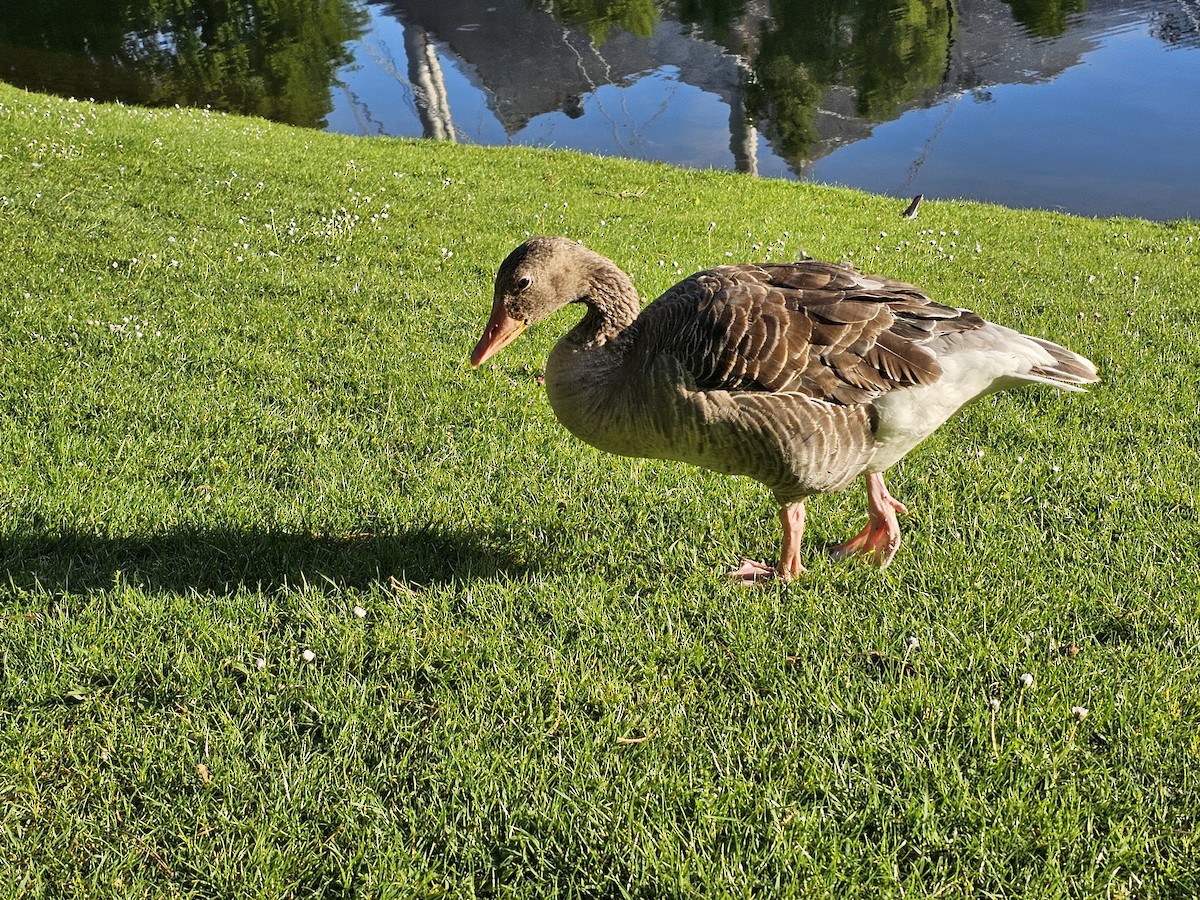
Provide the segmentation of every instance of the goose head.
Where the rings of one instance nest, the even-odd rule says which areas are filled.
[[[518,246],[502,263],[496,276],[492,312],[482,336],[470,356],[471,367],[476,367],[520,336],[526,328],[546,318],[569,303],[583,299],[587,295],[589,251],[572,241],[562,238],[537,237]]]
[[[511,253],[500,266],[495,283],[492,313],[483,335],[469,358],[474,368],[516,339],[527,327],[544,319],[570,303],[583,303],[589,310],[569,336],[578,342],[600,345],[617,337],[634,322],[640,310],[640,298],[629,277],[609,259],[569,239],[558,237],[536,237],[527,241]]]

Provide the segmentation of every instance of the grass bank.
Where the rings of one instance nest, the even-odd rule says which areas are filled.
[[[193,110],[149,111],[51,99],[0,87],[0,817],[3,896],[881,896],[1182,897],[1200,892],[1200,538],[1196,491],[1200,310],[1200,228],[930,202],[909,222],[897,202],[854,192],[546,152],[342,138]],[[822,559],[817,550],[862,525],[860,491],[810,503],[808,576],[791,586],[745,592],[719,576],[742,553],[769,556],[777,543],[773,504],[758,486],[672,464],[612,458],[575,442],[554,421],[536,374],[569,311],[474,373],[465,361],[486,317],[496,263],[530,233],[576,236],[625,267],[648,297],[695,269],[727,260],[793,259],[798,249],[920,283],[938,298],[1068,345],[1098,362],[1104,382],[1084,397],[1024,390],[971,407],[897,468],[889,486],[910,508],[901,552],[887,571]]]

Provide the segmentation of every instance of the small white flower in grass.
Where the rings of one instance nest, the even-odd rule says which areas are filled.
[[[913,652],[920,648],[920,640],[915,636],[909,636],[906,643],[906,650],[909,652]]]
[[[1088,716],[1089,712],[1087,708],[1080,706],[1073,706],[1071,710],[1072,714],[1077,721],[1081,722]]]
[[[997,759],[999,758],[999,745],[997,735],[997,715],[1000,709],[1001,705],[999,698],[993,697],[989,701],[990,714],[989,721],[989,734],[993,752]]]
[[[314,662],[316,658],[316,654],[310,649],[305,649],[301,654],[303,661],[310,663]]]
[[[357,605],[353,607],[353,613],[355,617],[360,618],[365,618],[367,614],[367,610],[361,606]]]
[[[1022,689],[1031,689],[1034,683],[1034,677],[1029,673],[1025,673],[1020,676],[1020,682]]]

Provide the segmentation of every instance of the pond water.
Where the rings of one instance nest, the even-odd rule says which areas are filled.
[[[1200,217],[1200,0],[521,0],[161,0],[152,11],[121,9],[104,0],[44,0],[9,11],[0,23],[0,77],[18,85],[76,96],[135,103],[208,105],[351,134],[419,136],[473,143],[548,146],[857,187],[897,197],[962,198],[1101,216],[1120,214],[1163,220]]]

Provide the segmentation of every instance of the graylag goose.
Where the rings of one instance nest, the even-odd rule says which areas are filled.
[[[552,348],[544,374],[548,398],[557,417],[572,434],[601,450],[626,456],[677,460],[757,480],[770,489],[779,505],[783,536],[779,564],[771,566],[745,559],[729,576],[749,584],[776,579],[786,581],[805,571],[800,552],[808,496],[844,489],[861,475],[866,483],[869,521],[858,535],[832,549],[836,556],[862,555],[885,567],[901,543],[897,514],[907,511],[888,491],[882,475],[964,405],[995,390],[1038,383],[1071,392],[1099,380],[1093,363],[1059,345],[988,322],[971,311],[938,304],[912,285],[823,261],[719,266],[685,278],[644,309],[630,278],[608,259],[566,238],[536,237],[516,248],[498,268],[491,316],[469,362],[476,368],[535,324],[571,302],[584,305],[584,317]]]

